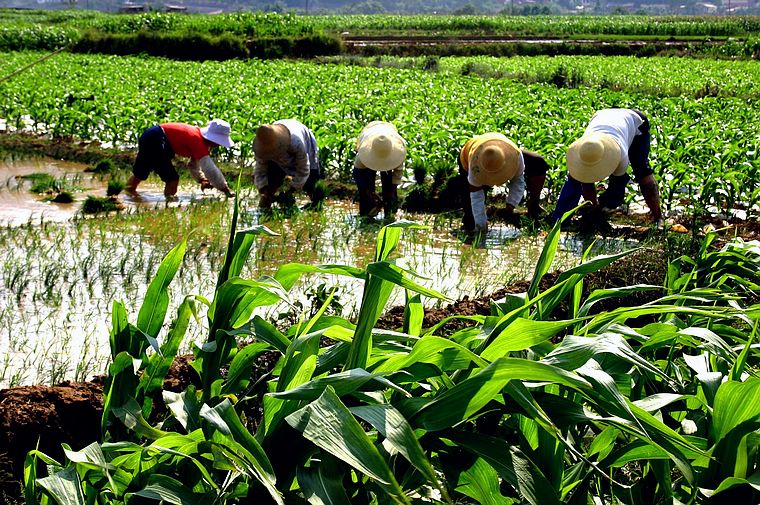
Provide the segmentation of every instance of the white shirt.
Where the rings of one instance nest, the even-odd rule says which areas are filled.
[[[620,163],[612,175],[620,176],[625,173],[629,164],[628,150],[633,142],[636,135],[640,135],[639,127],[643,124],[644,120],[634,111],[630,109],[603,109],[596,112],[589,123],[585,131],[584,135],[595,133],[603,133],[608,134],[613,137],[620,147],[621,155]]]
[[[287,128],[290,134],[290,144],[287,149],[276,154],[273,159],[265,160],[257,159],[254,169],[254,182],[257,188],[262,188],[268,186],[268,163],[272,162],[279,166],[285,173],[293,178],[292,187],[298,189],[302,188],[309,177],[312,170],[319,170],[318,149],[315,137],[310,129],[295,119],[277,120],[274,124],[282,124]]]

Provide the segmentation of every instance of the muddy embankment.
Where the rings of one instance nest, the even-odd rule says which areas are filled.
[[[342,39],[346,53],[371,56],[384,54],[400,56],[417,56],[426,55],[449,56],[482,55],[504,56],[523,55],[626,55],[639,56],[697,54],[708,54],[716,51],[721,45],[725,44],[725,40],[699,39],[613,39],[579,38],[575,39],[546,37],[524,38],[492,35],[464,36],[394,35],[359,35],[343,34]]]

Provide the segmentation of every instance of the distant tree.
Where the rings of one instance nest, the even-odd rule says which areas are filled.
[[[262,10],[266,12],[271,12],[282,13],[287,11],[288,7],[283,0],[275,0],[274,2],[263,4],[261,7]]]
[[[472,15],[477,14],[477,10],[476,10],[475,6],[470,3],[468,3],[452,11],[452,14],[457,15]]]
[[[362,2],[355,2],[344,8],[343,11],[350,14],[382,14],[387,12],[382,2],[378,0],[366,0]]]

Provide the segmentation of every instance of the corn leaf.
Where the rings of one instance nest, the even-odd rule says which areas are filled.
[[[397,482],[388,465],[361,426],[346,407],[329,386],[317,400],[288,416],[285,421],[297,430],[303,432],[304,437],[328,453],[338,458],[377,482],[390,498],[399,503],[409,504],[410,503]]]
[[[50,476],[39,479],[36,481],[60,505],[87,505],[83,494],[80,479],[74,467],[69,467]]]
[[[515,358],[498,358],[485,369],[442,393],[415,413],[410,420],[413,425],[431,431],[441,430],[453,426],[475,414],[489,402],[496,397],[510,380],[551,382],[564,385],[572,389],[581,389],[590,387],[589,383],[576,375],[558,368],[537,362]]]
[[[373,405],[349,408],[350,412],[372,425],[386,439],[386,443],[399,453],[421,472],[423,476],[439,490],[448,503],[452,503],[445,488],[440,481],[432,465],[425,454],[413,430],[401,413],[389,405]]]
[[[342,476],[335,467],[326,461],[331,458],[325,457],[322,461],[307,468],[303,467],[299,467],[297,471],[297,477],[300,488],[308,502],[313,505],[350,505],[351,503],[346,493],[342,480]]]
[[[496,470],[482,459],[478,458],[470,468],[459,475],[457,491],[475,500],[478,504],[485,505],[511,505],[513,501],[501,495],[498,476]]]
[[[151,475],[149,478],[149,484],[139,491],[129,495],[161,501],[163,503],[169,503],[175,505],[201,505],[206,502],[203,496],[193,493],[192,489],[187,487],[177,480],[165,475]]]
[[[535,463],[526,456],[517,446],[513,445],[502,439],[480,434],[459,431],[446,437],[460,446],[472,452],[490,464],[506,482],[515,489],[520,496],[533,505],[559,505],[560,501],[551,484]]]
[[[156,338],[163,324],[169,303],[168,287],[176,274],[184,257],[187,244],[185,239],[166,255],[159,267],[156,275],[149,285],[137,318],[137,327],[147,335]]]

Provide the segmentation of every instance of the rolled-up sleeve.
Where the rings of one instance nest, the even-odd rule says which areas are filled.
[[[188,169],[190,173],[192,178],[197,182],[202,182],[204,178],[201,172],[200,164],[200,160],[196,160],[192,159],[188,164]]]
[[[524,177],[525,167],[525,162],[522,153],[519,158],[519,166],[517,174],[509,181],[508,188],[507,203],[513,207],[517,207],[522,199],[525,191],[526,186]]]
[[[256,188],[260,190],[268,185],[268,166],[267,162],[256,159],[254,169],[254,183]]]
[[[229,188],[225,178],[221,171],[209,156],[202,157],[199,162],[200,167],[203,173],[213,187],[219,191],[228,192]]]

